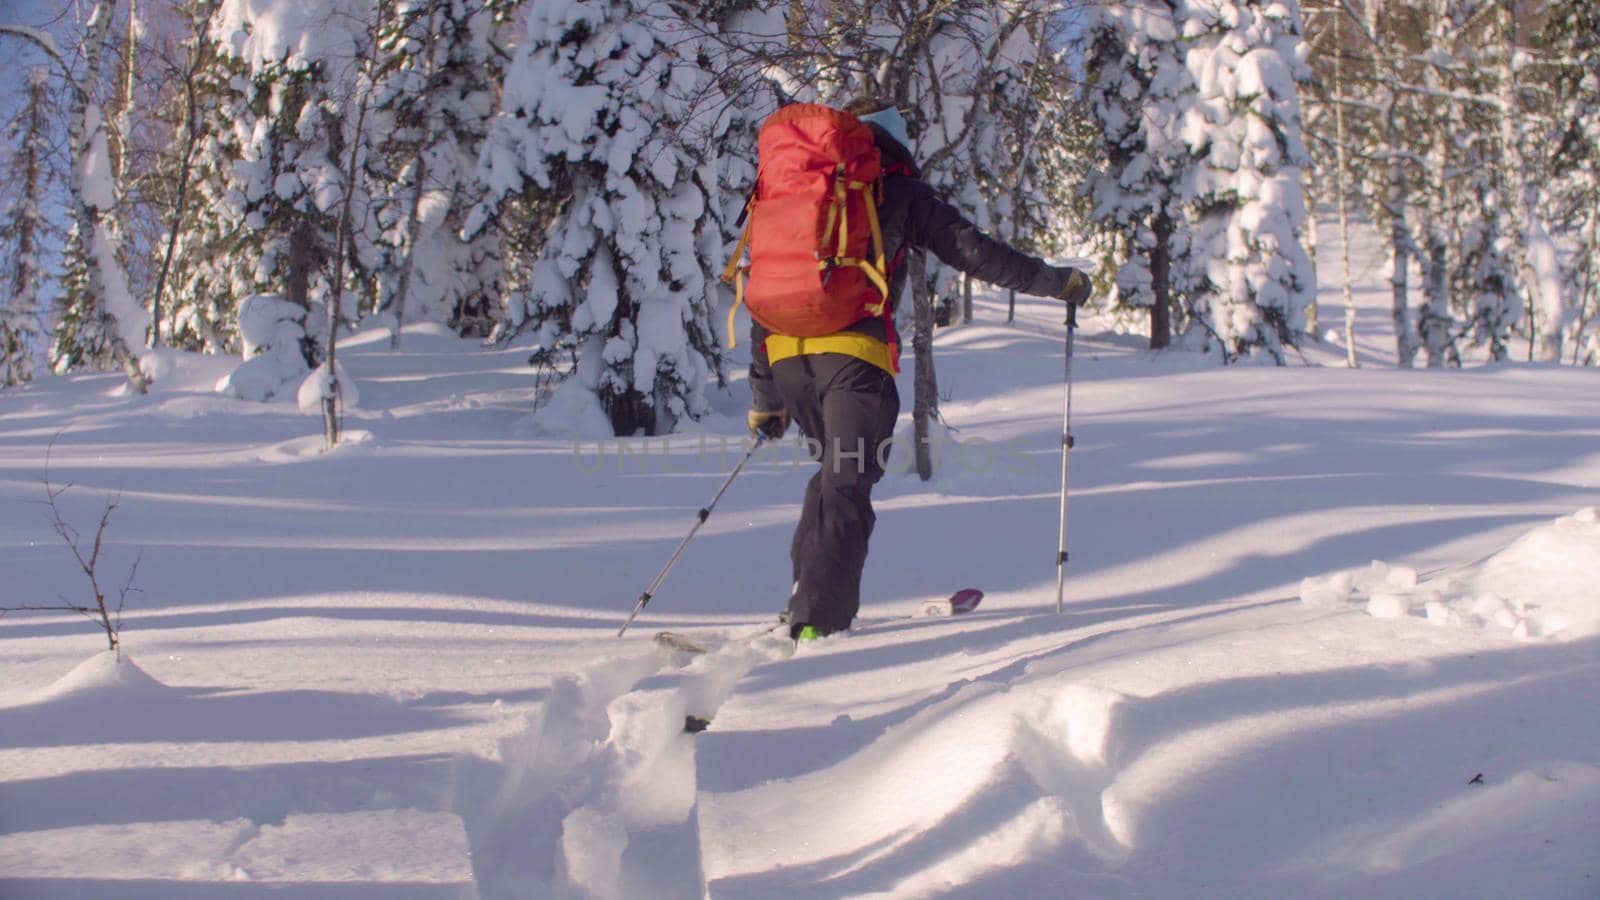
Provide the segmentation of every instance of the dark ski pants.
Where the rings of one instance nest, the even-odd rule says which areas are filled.
[[[794,580],[799,584],[789,602],[790,623],[808,624],[825,633],[847,629],[859,610],[861,581],[875,520],[870,498],[872,487],[884,475],[880,460],[887,457],[900,405],[894,377],[870,363],[843,354],[811,354],[780,360],[772,366],[773,380],[790,415],[811,443],[811,451],[821,465],[808,484],[800,518],[790,546]]]

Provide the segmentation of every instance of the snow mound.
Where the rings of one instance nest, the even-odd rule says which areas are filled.
[[[1583,763],[1556,760],[1536,765],[1496,783],[1485,783],[1481,788],[1459,794],[1402,822],[1364,823],[1354,827],[1335,841],[1347,859],[1366,871],[1388,873],[1466,853],[1492,853],[1518,833],[1551,828],[1552,819],[1580,822],[1584,812],[1600,807],[1600,768]]]
[[[1128,699],[1122,693],[1057,676],[1011,687],[985,681],[952,684],[949,694],[887,728],[858,751],[828,766],[772,780],[772,760],[801,755],[770,745],[771,756],[753,753],[749,736],[712,731],[702,738],[698,763],[702,863],[709,896],[782,896],[820,878],[829,884],[831,896],[860,896],[888,888],[884,896],[934,897],[952,885],[974,883],[1039,857],[1069,858],[1084,866],[1092,859],[1111,864],[1127,857],[1135,828],[1108,792],[1118,764],[1117,722]],[[920,845],[944,850],[937,863],[890,875],[870,874],[871,863]],[[874,731],[874,724],[841,717],[829,727],[842,734]]]
[[[191,393],[209,390],[236,365],[236,360],[223,356],[163,348],[152,348],[140,361],[142,370],[150,380],[154,393]]]
[[[1305,604],[1328,609],[1363,603],[1367,612],[1378,619],[1420,616],[1441,625],[1506,628],[1519,639],[1574,638],[1600,633],[1600,583],[1593,575],[1600,570],[1600,507],[1590,507],[1531,530],[1481,563],[1420,580],[1414,569],[1374,561],[1369,568],[1304,579],[1299,595]]]
[[[524,422],[518,433],[525,437],[567,437],[602,440],[612,437],[614,433],[610,422],[593,391],[579,378],[570,378],[558,387],[549,398],[546,404]]]
[[[322,400],[329,392],[336,377],[338,386],[341,409],[353,409],[359,406],[359,392],[353,379],[349,377],[345,367],[336,363],[334,367],[334,375],[330,376],[328,364],[324,362],[309,374],[302,382],[297,392],[297,405],[303,415],[323,415]]]
[[[324,437],[320,435],[308,436],[281,442],[263,449],[256,457],[260,462],[271,464],[294,463],[321,458],[328,455],[353,453],[357,451],[369,452],[378,448],[382,445],[371,431],[357,429],[347,429],[341,432],[339,444],[330,451],[324,450]]]
[[[239,330],[245,360],[232,372],[217,383],[215,391],[241,399],[262,402],[284,399],[290,390],[303,381],[309,368],[302,345],[310,339],[306,327],[309,313],[305,308],[273,295],[255,295],[244,299],[239,312]]]
[[[26,705],[46,703],[72,698],[131,700],[146,699],[167,691],[167,687],[146,673],[129,658],[107,650],[88,659],[52,684],[40,690],[25,701]]]

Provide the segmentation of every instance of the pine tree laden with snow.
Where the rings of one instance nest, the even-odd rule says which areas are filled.
[[[1211,322],[1227,356],[1245,357],[1260,353],[1279,365],[1286,363],[1285,347],[1296,344],[1305,329],[1305,311],[1315,295],[1315,275],[1302,241],[1307,222],[1301,171],[1310,160],[1304,146],[1297,85],[1309,77],[1296,0],[1192,0],[1181,32],[1188,48],[1184,58],[1199,93],[1183,114],[1184,141],[1203,162],[1194,184],[1191,254],[1205,260],[1206,288],[1195,300],[1195,313]]]
[[[236,236],[230,270],[219,281],[234,303],[248,296],[274,296],[294,306],[306,333],[289,338],[290,348],[302,351],[303,365],[289,365],[293,353],[269,354],[286,361],[278,386],[259,400],[292,396],[310,371],[321,364],[328,351],[327,321],[357,321],[359,294],[349,291],[349,282],[366,283],[375,266],[373,205],[366,178],[350,179],[349,164],[370,154],[370,130],[357,127],[357,108],[371,99],[372,38],[378,9],[364,0],[312,6],[261,6],[242,0],[224,0],[211,24],[220,59],[235,71],[217,108],[229,125],[217,133],[226,166],[218,173]],[[354,279],[336,278],[336,271],[353,271]],[[225,389],[244,397],[239,384]]]
[[[501,73],[495,50],[508,21],[509,2],[475,3],[464,0],[411,0],[397,4],[382,26],[380,52],[385,61],[375,100],[381,144],[371,171],[377,226],[378,311],[393,315],[397,325],[413,320],[446,323],[459,332],[485,335],[500,303],[500,237],[484,227],[464,237],[465,216],[482,195],[475,182],[477,158],[495,108],[496,82]]]
[[[26,103],[7,128],[7,138],[12,146],[12,167],[8,181],[18,193],[0,216],[0,245],[9,261],[0,292],[0,386],[14,386],[30,382],[34,376],[34,359],[41,349],[42,335],[40,327],[41,250],[51,231],[42,207],[53,184],[46,156],[48,152],[47,113],[49,108],[47,71],[41,67],[28,71]]]
[[[726,126],[712,76],[705,62],[706,39],[669,4],[647,0],[535,0],[527,5],[528,40],[509,65],[501,106],[484,153],[484,176],[492,192],[480,219],[493,215],[497,204],[534,186],[560,204],[539,256],[530,265],[529,290],[506,311],[513,329],[536,337],[535,364],[562,365],[583,390],[593,391],[617,435],[669,433],[677,422],[708,411],[703,388],[710,377],[722,378],[721,353],[712,318],[721,290],[712,275],[724,262],[717,165],[701,150]]]
[[[249,76],[249,67],[234,54],[223,54],[212,26],[220,4],[214,0],[191,0],[187,5],[189,31],[182,49],[189,56],[185,83],[160,111],[170,130],[183,136],[168,153],[161,156],[158,177],[172,186],[171,258],[160,309],[165,320],[162,331],[169,346],[214,354],[239,351],[238,320],[241,302],[255,290],[254,267],[255,234],[238,214],[234,167],[242,152],[236,132],[237,95]]]
[[[1113,306],[1119,310],[1147,314],[1151,348],[1167,347],[1172,337],[1174,308],[1191,309],[1205,279],[1204,262],[1193,255],[1188,210],[1196,188],[1198,165],[1180,129],[1197,88],[1185,60],[1182,7],[1168,0],[1140,0],[1131,3],[1103,5],[1092,12],[1086,31],[1089,108],[1102,135],[1105,165],[1085,186],[1093,203],[1092,219],[1099,229],[1119,239],[1107,268],[1114,272]]]

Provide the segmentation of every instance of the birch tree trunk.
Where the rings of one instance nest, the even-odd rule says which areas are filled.
[[[1398,128],[1391,118],[1386,130],[1390,154],[1387,177],[1388,186],[1385,205],[1390,221],[1390,238],[1392,258],[1391,291],[1391,309],[1398,365],[1403,368],[1412,368],[1417,348],[1417,338],[1411,322],[1409,303],[1409,275],[1411,240],[1409,231],[1410,182],[1405,169],[1405,163],[1400,157]]]
[[[1308,216],[1305,232],[1306,238],[1306,249],[1311,261],[1314,284],[1320,284],[1320,251],[1319,232],[1315,210],[1318,191],[1315,182],[1315,171],[1313,166],[1306,165],[1306,180],[1303,188],[1305,197],[1310,198],[1312,215]],[[1306,321],[1306,330],[1316,342],[1321,343],[1321,335],[1319,319],[1319,302],[1316,290],[1313,290],[1311,299],[1305,309]]]
[[[425,147],[418,155],[414,169],[415,184],[406,227],[406,249],[398,282],[394,304],[395,321],[390,341],[390,350],[399,350],[406,308],[414,270],[421,208],[425,191],[425,184],[428,173]]]
[[[112,173],[120,190],[125,183],[128,161],[128,136],[131,126],[135,101],[135,82],[136,48],[138,37],[138,19],[137,0],[128,0],[128,11],[124,46],[117,72],[118,83],[115,98],[108,117],[113,126],[108,134],[111,155]]]
[[[1600,364],[1600,360],[1590,355],[1584,339],[1587,328],[1600,313],[1600,276],[1597,276],[1596,256],[1592,253],[1585,259],[1583,287],[1580,293],[1578,317],[1573,336],[1573,364]],[[1600,214],[1590,212],[1588,247],[1600,247]]]
[[[135,326],[135,321],[119,322],[118,315],[133,319],[141,310],[134,308],[128,293],[127,276],[118,258],[116,232],[105,217],[114,211],[118,188],[109,166],[104,174],[91,171],[91,158],[103,150],[109,158],[108,127],[101,110],[90,94],[97,79],[108,43],[115,2],[96,2],[89,16],[83,47],[85,63],[82,82],[68,77],[73,96],[69,122],[69,142],[72,149],[72,172],[70,188],[75,224],[84,247],[88,287],[95,315],[101,319],[114,358],[127,376],[130,386],[140,394],[148,393],[149,381],[122,330],[124,326]]]
[[[1348,368],[1359,368],[1354,338],[1356,314],[1350,267],[1350,237],[1346,188],[1346,136],[1342,71],[1343,43],[1341,26],[1336,18],[1334,56],[1334,105],[1336,140],[1335,153],[1335,191],[1340,231],[1342,272],[1341,277],[1345,303],[1345,338],[1346,360]]]
[[[1454,322],[1450,302],[1450,242],[1447,229],[1456,204],[1454,182],[1449,173],[1450,150],[1448,129],[1438,128],[1433,130],[1428,152],[1428,177],[1433,198],[1434,209],[1423,226],[1426,244],[1421,260],[1423,269],[1423,300],[1418,317],[1418,337],[1429,369],[1461,364],[1453,331]],[[1447,47],[1451,39],[1448,0],[1437,0],[1430,11],[1432,40],[1435,47]],[[1429,65],[1425,72],[1425,87],[1443,95],[1444,89],[1437,66]],[[1453,100],[1444,100],[1445,121],[1455,121],[1455,105]]]
[[[328,321],[326,365],[327,373],[322,400],[325,431],[324,449],[331,449],[337,445],[340,435],[341,389],[336,356],[338,331],[342,313],[346,259],[351,250],[352,240],[351,214],[357,174],[364,140],[365,123],[371,92],[364,84],[360,89],[355,126],[349,148],[345,174],[346,179],[338,223],[334,269],[328,304]]]

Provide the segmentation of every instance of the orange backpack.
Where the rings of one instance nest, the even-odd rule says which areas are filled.
[[[745,212],[745,231],[722,278],[737,285],[735,305],[729,316],[730,338],[738,306],[747,305],[753,318],[771,332],[796,337],[814,337],[837,332],[862,319],[884,315],[890,288],[877,207],[881,199],[882,160],[870,128],[850,113],[817,104],[793,104],[768,117],[758,135],[758,170],[755,190]],[[749,265],[741,265],[748,246]]]

